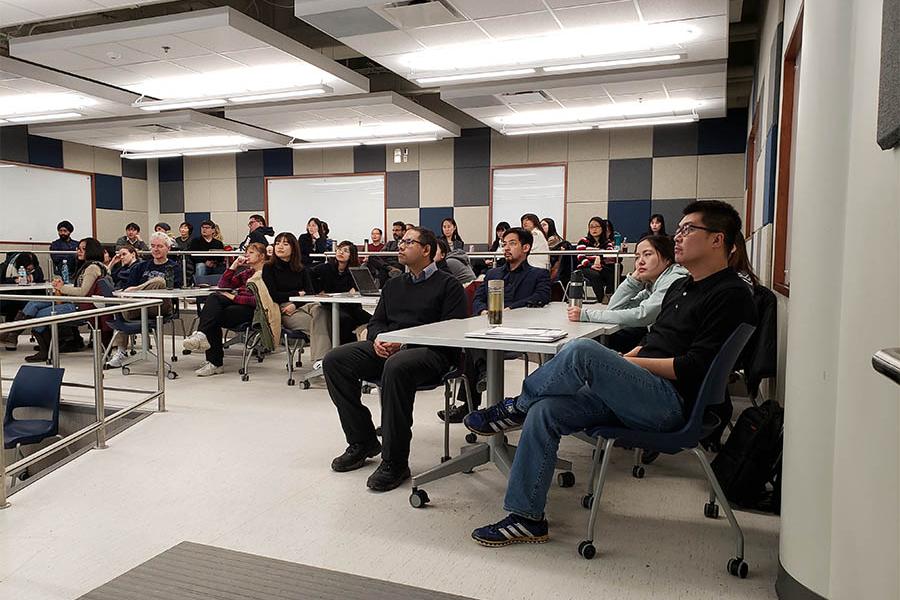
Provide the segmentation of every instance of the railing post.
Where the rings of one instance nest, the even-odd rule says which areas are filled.
[[[60,358],[59,343],[59,330],[57,322],[50,325],[51,337],[51,345],[50,350],[52,366],[59,369]],[[53,306],[56,306],[55,302]]]
[[[102,358],[103,354],[102,349],[101,330],[98,328],[92,328],[92,338],[94,370],[94,388],[96,415],[98,421],[101,425],[97,432],[97,439],[96,448],[103,449],[107,448],[106,441],[105,408],[104,389],[103,391],[104,380]]]
[[[182,268],[183,274],[182,285],[183,289],[188,287],[187,266],[186,267],[187,259],[187,254],[181,254],[182,264]]]
[[[3,427],[0,425],[0,477],[3,477],[0,481],[0,509],[8,508],[10,504],[7,499],[7,482],[4,449],[5,442],[4,441]],[[0,373],[0,405],[2,405],[2,373]]]
[[[158,412],[166,412],[165,397],[165,392],[166,370],[164,347],[164,317],[159,313],[156,317],[156,338],[158,361],[157,367],[158,371],[158,390],[160,394],[158,398]],[[161,314],[162,306],[160,304],[159,308]]]

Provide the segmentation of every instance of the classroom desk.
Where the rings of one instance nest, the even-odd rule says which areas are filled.
[[[332,349],[340,346],[340,304],[358,304],[367,308],[374,308],[380,300],[380,296],[365,296],[354,293],[340,293],[336,294],[310,295],[294,296],[289,298],[290,302],[331,304],[331,333]],[[304,388],[308,387],[308,382],[312,379],[323,375],[321,365],[306,374],[301,380]]]
[[[541,342],[470,338],[465,337],[464,333],[489,328],[487,316],[477,316],[466,319],[441,322],[380,334],[377,339],[384,342],[430,346],[483,349],[487,351],[487,401],[489,406],[504,401],[504,353],[509,351],[524,353],[557,354],[566,343],[578,338],[604,336],[614,333],[620,329],[620,325],[568,321],[565,303],[557,302],[541,308],[522,308],[503,312],[503,326],[551,328],[565,330],[569,336],[555,342]],[[419,506],[414,500],[419,492],[417,487],[455,473],[471,471],[474,467],[491,462],[507,477],[512,464],[515,448],[508,444],[504,435],[489,436],[487,441],[464,448],[460,455],[412,478],[411,504]]]
[[[8,293],[20,291],[32,292],[37,291],[44,291],[51,290],[53,287],[51,283],[31,283],[27,285],[9,284],[0,284],[0,293]]]

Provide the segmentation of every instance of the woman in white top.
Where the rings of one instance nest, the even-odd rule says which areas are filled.
[[[538,253],[545,253],[549,251],[549,246],[540,225],[540,219],[534,214],[528,213],[521,216],[521,226],[528,231],[532,233],[534,241],[527,259],[528,263],[532,266],[549,270],[550,262],[550,256],[547,254],[535,254]]]

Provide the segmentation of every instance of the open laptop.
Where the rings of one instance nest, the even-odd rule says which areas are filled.
[[[357,290],[362,296],[380,296],[381,292],[371,273],[367,267],[350,267],[350,272]]]

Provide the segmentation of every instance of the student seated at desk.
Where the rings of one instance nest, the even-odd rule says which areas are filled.
[[[484,546],[504,546],[519,542],[542,543],[549,539],[544,511],[561,437],[598,425],[623,423],[627,427],[651,431],[672,431],[684,426],[705,375],[721,346],[741,323],[755,323],[756,315],[751,295],[742,279],[728,266],[728,256],[741,230],[741,218],[731,205],[718,201],[699,201],[687,205],[675,236],[675,257],[692,274],[675,282],[667,292],[658,318],[641,344],[623,356],[591,340],[576,340],[566,344],[560,353],[524,380],[521,394],[489,408],[472,412],[464,421],[468,429],[482,435],[500,434],[519,425],[523,426],[508,482],[504,508],[510,514],[501,521],[474,530],[471,537]]]
[[[107,270],[102,261],[104,251],[99,241],[93,238],[83,238],[78,244],[76,251],[76,270],[74,274],[74,285],[65,285],[60,277],[54,277],[51,282],[56,295],[82,297],[96,294],[96,283],[98,279],[107,275]],[[75,303],[54,303],[43,301],[29,301],[16,316],[14,320],[72,313],[80,308]],[[26,362],[43,362],[47,360],[51,341],[51,334],[49,326],[31,328],[39,349],[35,354],[25,357]],[[78,340],[83,348],[83,340],[77,335]],[[82,306],[93,308],[92,303]],[[62,342],[59,350],[64,351]],[[63,337],[61,325],[60,338]]]
[[[348,446],[345,452],[332,461],[332,469],[340,473],[362,468],[367,459],[382,454],[382,462],[367,481],[367,486],[374,491],[387,491],[397,487],[410,477],[408,462],[412,432],[413,404],[417,387],[439,381],[458,360],[458,350],[432,347],[415,347],[377,341],[378,334],[435,322],[466,317],[466,299],[462,287],[451,275],[439,270],[433,260],[437,240],[430,230],[414,227],[405,233],[399,244],[399,260],[409,271],[402,276],[390,279],[384,287],[374,315],[368,325],[367,340],[338,347],[326,354],[323,365],[327,389],[337,409]],[[381,422],[384,447],[378,441],[370,412],[361,401],[361,383],[381,379]]]
[[[129,284],[130,272],[132,267],[139,262],[136,249],[129,245],[125,245],[116,252],[107,265],[114,283],[115,289],[120,290],[125,289]]]
[[[30,252],[10,253],[0,268],[0,283],[7,284],[18,284],[18,272],[21,267],[25,269],[28,283],[45,283],[44,275],[36,256]],[[15,320],[17,314],[26,306],[26,301],[2,300],[0,304],[0,309],[6,322]],[[0,343],[4,344],[7,350],[15,351],[17,347],[18,332],[8,332],[0,335]],[[35,293],[31,291],[27,293]]]
[[[464,250],[451,250],[448,243],[445,239],[437,238],[438,249],[434,259],[440,269],[445,271],[452,275],[461,285],[466,286],[477,278],[469,264],[468,258]]]
[[[245,255],[237,258],[222,275],[218,283],[219,287],[233,289],[233,292],[218,292],[207,297],[199,316],[198,330],[183,340],[183,349],[191,351],[205,351],[206,361],[195,373],[200,378],[224,373],[223,361],[224,357],[222,334],[222,327],[234,327],[251,321],[256,305],[256,299],[252,291],[247,288],[247,282],[258,272],[262,270],[267,257],[266,247],[262,244],[253,242],[246,248]],[[242,266],[243,270],[237,271]]]
[[[674,241],[669,236],[650,236],[642,239],[637,246],[635,268],[618,287],[612,296],[606,309],[570,306],[568,310],[568,318],[572,321],[611,323],[619,324],[624,328],[610,336],[606,344],[611,349],[626,353],[638,344],[659,314],[666,292],[673,283],[690,274],[686,269],[675,262]]]
[[[140,226],[133,222],[126,224],[125,234],[116,240],[116,251],[126,245],[132,246],[135,250],[142,251],[148,250],[147,244],[140,238]]]
[[[212,221],[206,220],[201,223],[200,232],[200,236],[190,240],[188,250],[192,252],[224,251],[224,245],[221,240],[215,238],[217,225]],[[195,266],[195,275],[202,276],[223,273],[224,257],[209,257],[200,255],[190,257]]]
[[[355,291],[350,267],[359,267],[358,249],[352,242],[345,240],[340,242],[335,250],[335,257],[322,264],[312,267],[312,280],[316,293],[345,293]],[[371,315],[358,304],[343,304],[339,307],[340,321],[340,343],[356,342],[355,329],[369,322]],[[331,310],[324,310],[323,314],[326,320],[328,334],[330,340],[331,322]]]
[[[280,306],[282,328],[302,331],[310,337],[310,357],[315,361],[320,360],[331,346],[327,320],[324,313],[328,312],[315,303],[294,303],[289,301],[290,297],[300,295],[311,295],[315,293],[309,269],[303,266],[298,240],[293,233],[283,232],[274,237],[273,254],[262,269],[262,278],[273,301]]]
[[[124,289],[128,291],[151,289],[166,289],[166,277],[169,272],[173,278],[174,288],[181,288],[183,283],[182,278],[181,265],[172,259],[168,258],[168,253],[173,241],[166,233],[159,231],[152,234],[150,238],[150,246],[151,258],[135,263],[128,267],[128,278],[127,285]],[[116,349],[107,363],[107,368],[120,368],[126,361],[129,336],[121,332],[116,332],[109,345]],[[150,307],[147,312],[149,318],[154,318],[161,312],[165,316],[172,314],[173,310],[173,304],[171,299],[165,299],[160,307]],[[127,320],[137,320],[141,318],[141,310],[134,310],[123,313],[123,317]],[[120,252],[127,253],[128,247],[123,247]]]
[[[527,260],[533,240],[532,233],[523,228],[516,227],[507,230],[503,237],[504,265],[487,271],[483,284],[476,290],[473,306],[473,315],[483,315],[487,313],[487,282],[493,280],[504,280],[504,310],[510,310],[530,306],[542,306],[550,302],[550,285],[549,272],[545,269],[532,266]],[[478,383],[483,377],[486,370],[486,354],[483,350],[469,349],[466,353],[466,372],[473,395],[473,406],[479,406],[481,399]],[[451,423],[459,423],[468,412],[464,387],[456,398],[460,403],[450,408],[449,419]],[[437,412],[439,419],[444,420],[444,410]]]
[[[62,220],[57,226],[58,238],[50,243],[49,248],[52,251],[73,251],[77,250],[79,241],[72,238],[71,235],[74,231],[74,227],[71,222],[67,220]],[[54,273],[58,274],[62,274],[62,263],[66,262],[70,274],[74,273],[76,269],[76,257],[72,254],[51,254],[51,258],[54,266]]]

